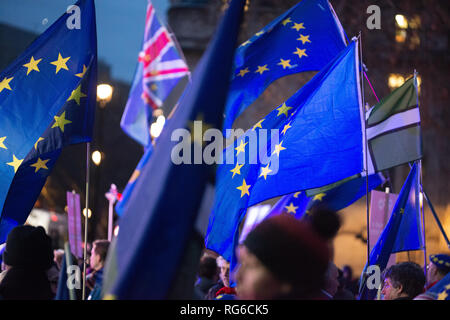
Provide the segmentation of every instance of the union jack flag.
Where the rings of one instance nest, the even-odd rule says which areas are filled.
[[[148,1],[143,46],[138,59],[139,62],[132,88],[130,91],[129,98],[121,122],[122,129],[129,135],[146,147],[151,141],[149,132],[152,116],[152,111],[162,106],[164,101],[181,78],[190,73],[185,61],[181,57],[170,34],[165,26],[161,24],[158,19],[151,1]]]

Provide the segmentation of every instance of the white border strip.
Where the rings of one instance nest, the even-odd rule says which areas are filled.
[[[395,114],[377,125],[373,127],[367,128],[367,135],[368,139],[372,139],[383,133],[417,123],[420,123],[420,115],[418,107],[413,109],[409,110],[396,114]]]

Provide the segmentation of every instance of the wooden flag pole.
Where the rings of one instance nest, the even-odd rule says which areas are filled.
[[[87,241],[88,229],[89,207],[89,187],[90,169],[89,171],[90,165],[90,142],[87,142],[86,147],[86,185],[85,218],[85,226],[84,243],[83,266],[83,283],[82,296],[82,300],[85,300],[86,296],[86,277],[87,255]]]

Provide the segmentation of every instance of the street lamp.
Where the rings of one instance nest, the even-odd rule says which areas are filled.
[[[97,86],[97,99],[100,103],[100,105],[102,108],[111,100],[113,92],[113,88],[111,85],[107,84],[100,84],[98,85]]]
[[[99,166],[102,160],[102,155],[100,151],[96,150],[92,153],[93,154],[91,156],[92,160],[96,166]]]
[[[88,219],[91,218],[92,214],[92,213],[91,209],[88,209]],[[84,208],[83,211],[83,216],[86,217],[86,208]]]

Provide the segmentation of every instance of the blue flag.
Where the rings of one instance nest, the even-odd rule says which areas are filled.
[[[91,141],[96,99],[97,61],[97,51],[95,13],[93,0],[81,0],[76,4],[80,9],[80,28],[68,28],[71,14],[64,14],[26,49],[19,57],[0,74],[0,242],[4,242],[9,231],[15,226],[24,223],[35,202],[63,147],[67,145]]]
[[[124,208],[127,203],[131,197],[133,191],[137,181],[143,168],[148,162],[153,152],[153,147],[150,143],[146,148],[143,155],[128,182],[122,194],[122,198],[116,203],[115,209],[118,215],[122,216]]]
[[[373,174],[368,177],[368,191],[366,185],[366,177],[357,177],[346,182],[337,187],[313,196],[307,196],[306,192],[296,192],[282,197],[274,206],[266,218],[282,213],[289,213],[293,215],[298,219],[309,213],[312,208],[318,205],[323,205],[331,210],[338,211],[349,206],[372,190],[382,184],[385,180],[382,174]]]
[[[363,113],[360,98],[360,90],[357,42],[353,42],[341,54],[289,99],[257,123],[224,151],[223,157],[226,161],[217,169],[216,188],[216,199],[209,223],[206,239],[206,247],[220,254],[230,262],[237,237],[236,231],[244,216],[247,208],[268,199],[295,192],[327,185],[363,172]]]
[[[172,135],[178,133],[190,134],[185,128],[189,128],[196,119],[202,118],[204,123],[220,129],[226,97],[237,35],[245,1],[241,0],[233,0],[227,9],[215,36],[196,68],[192,81],[174,113],[159,137],[150,160],[143,168],[130,199],[125,206],[119,224],[119,233],[116,241],[109,253],[103,290],[106,296],[121,299],[163,299],[167,297],[174,282],[175,277],[188,242],[192,234],[204,191],[208,180],[213,174],[214,167],[207,165],[204,161],[200,164],[174,163],[172,154],[179,141],[173,141]],[[192,145],[187,137],[189,149],[202,148],[202,143],[194,140]]]
[[[227,102],[224,129],[231,128],[234,120],[276,79],[292,74],[308,71],[319,71],[340,53],[346,46],[344,31],[331,6],[327,0],[303,0],[273,21],[241,45],[236,52],[233,75],[231,81],[230,91]]]
[[[413,250],[418,250],[423,248],[423,239],[421,230],[419,196],[419,180],[417,166],[414,164],[402,188],[389,220],[377,242],[370,254],[369,265],[378,265],[381,271],[386,268],[390,255],[397,252]],[[376,294],[377,289],[368,290],[364,284],[361,288],[361,299],[372,300]],[[367,265],[363,272],[364,276]],[[365,281],[363,275],[361,280]]]
[[[180,56],[175,44],[166,28],[159,21],[154,8],[150,0],[148,2],[144,36],[142,50],[139,55],[139,61],[130,93],[121,122],[122,129],[131,137],[144,146],[146,146],[151,142],[150,133],[150,125],[153,110],[161,107],[164,101],[178,82],[182,77],[189,74],[188,68],[185,62]]]

